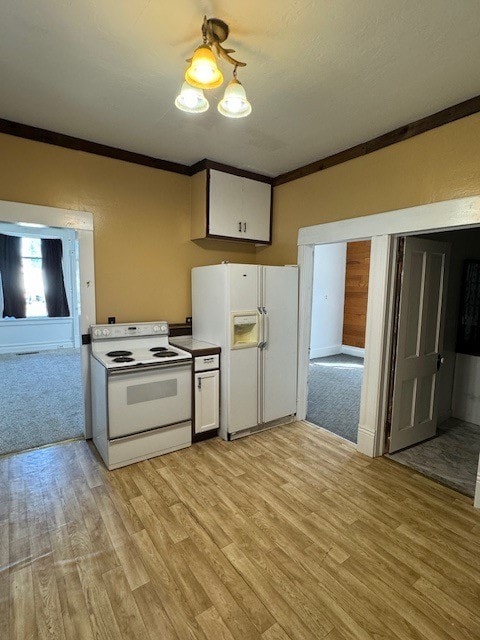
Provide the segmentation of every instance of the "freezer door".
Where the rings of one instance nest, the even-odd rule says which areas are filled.
[[[262,362],[263,411],[262,412],[263,422],[269,422],[296,413],[297,367],[298,294],[298,267],[278,267],[264,266],[262,274],[262,282],[264,317],[264,344]]]
[[[258,425],[257,424],[257,358],[258,348],[246,349],[232,350],[230,353],[230,360],[228,370],[229,382],[228,399],[229,403],[228,412],[228,432],[232,433]],[[224,370],[222,375],[226,375]]]
[[[255,265],[235,264],[228,264],[229,274],[229,286],[230,312],[252,311],[256,309],[258,304],[259,267]]]

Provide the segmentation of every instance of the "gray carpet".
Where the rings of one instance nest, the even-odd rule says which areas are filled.
[[[0,355],[0,454],[22,450],[84,435],[84,414],[80,349],[61,349],[53,351],[44,351],[36,354],[16,355],[12,354]]]
[[[480,426],[452,418],[438,426],[436,437],[399,452],[386,455],[390,458],[469,496],[474,497],[476,478],[480,449]]]
[[[308,388],[307,420],[332,432],[356,444],[360,407],[360,401],[364,362],[362,358],[344,355],[337,355],[310,360]]]

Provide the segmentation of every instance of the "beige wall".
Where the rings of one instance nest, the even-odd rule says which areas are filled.
[[[255,248],[204,240],[202,245],[190,241],[190,178],[185,176],[0,134],[0,199],[92,212],[94,216],[97,322],[106,322],[108,316],[116,316],[118,322],[165,319],[171,322],[182,321],[190,314],[190,270],[192,266],[215,263],[225,260],[240,262],[255,262]]]
[[[300,227],[403,208],[427,203],[480,194],[480,114],[476,114],[365,156],[274,188],[274,225],[272,246],[260,249],[257,253],[259,262],[276,264],[295,263],[297,258],[297,234]]]
[[[3,160],[0,175],[0,199],[88,211],[94,214],[97,320],[102,323],[112,314],[118,321],[147,320],[161,317],[171,321],[182,321],[190,312],[190,270],[192,266],[215,263],[225,260],[277,264],[296,263],[298,228],[310,225],[454,198],[480,194],[480,114],[476,114],[368,155],[275,188],[273,245],[267,249],[212,241],[193,242],[189,240],[190,228],[189,210],[190,178],[180,175],[0,134],[0,156]]]

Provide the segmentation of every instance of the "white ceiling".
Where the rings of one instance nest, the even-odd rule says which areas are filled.
[[[210,0],[2,0],[0,23],[0,117],[168,160],[192,165],[203,157],[274,176],[328,155],[480,94],[480,0],[245,0],[234,2]],[[254,108],[251,117],[238,120],[225,119],[215,110],[223,88],[208,92],[210,111],[195,116],[178,111],[172,103],[181,85],[187,58],[201,40],[200,30],[203,14],[223,19],[230,25],[231,37],[226,41],[249,66],[238,72]],[[221,62],[224,75],[228,77],[232,68]]]

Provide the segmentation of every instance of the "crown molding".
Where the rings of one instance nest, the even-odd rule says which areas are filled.
[[[41,142],[61,147],[128,162],[140,165],[191,176],[189,166],[109,146],[64,134],[4,119],[0,119],[0,133],[6,134],[22,138]]]
[[[79,151],[189,176],[208,168],[238,175],[270,184],[274,187],[301,178],[373,152],[462,118],[480,112],[480,95],[442,110],[436,113],[402,126],[375,138],[274,177],[234,167],[205,158],[191,165],[186,165],[117,148],[56,132],[0,118],[0,132],[5,134]]]
[[[395,129],[382,135],[321,159],[277,176],[273,181],[274,187],[315,173],[356,158],[360,157],[389,146],[462,118],[480,112],[480,95]]]
[[[251,179],[269,184],[273,184],[274,179],[273,177],[243,169],[234,167],[233,166],[210,160],[206,158],[190,166],[190,175],[194,175],[203,170],[212,169]]]

